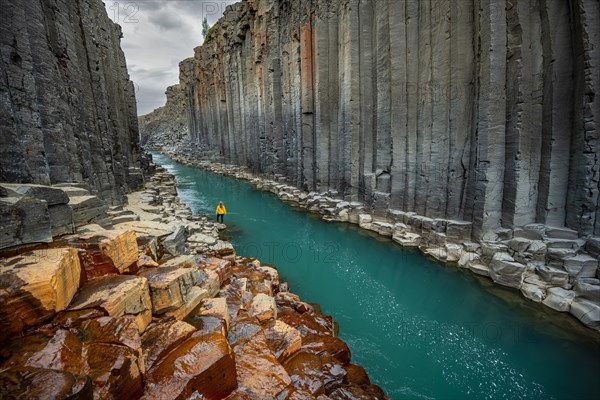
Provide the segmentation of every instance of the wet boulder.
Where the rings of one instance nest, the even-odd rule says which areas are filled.
[[[165,321],[150,325],[141,338],[145,370],[151,369],[157,361],[161,360],[166,355],[174,349],[183,341],[193,334],[196,330],[193,325],[180,321]]]
[[[88,225],[79,230],[80,233],[76,241],[71,243],[81,249],[80,250],[82,262],[88,278],[93,278],[105,275],[111,273],[133,273],[137,272],[138,246],[135,233],[133,231],[111,230],[104,229],[98,225]]]
[[[264,322],[273,319],[277,319],[277,309],[274,298],[263,293],[259,293],[253,298],[249,312],[249,315],[256,317],[259,321]]]
[[[246,341],[239,342],[234,348],[236,361],[237,377],[240,388],[246,393],[250,394],[252,398],[259,398],[263,399],[272,398],[276,398],[278,394],[288,387],[292,382],[289,375],[270,350],[264,333],[260,330]]]
[[[147,279],[142,277],[121,275],[109,276],[90,281],[85,284],[73,302],[69,309],[72,310],[81,310],[94,308],[102,310],[106,315],[114,317],[120,317],[124,315],[133,315],[136,319],[139,331],[143,332],[151,320],[151,303]]]
[[[235,357],[233,352],[224,336],[220,334],[203,335],[195,333],[181,343],[146,372],[145,379],[146,385],[143,399],[187,399],[195,392],[208,400],[216,400],[224,398],[237,388],[236,367]]]
[[[222,321],[226,332],[228,332],[230,325],[230,318],[226,298],[208,298],[203,301],[197,312],[197,316],[211,316],[217,318]]]
[[[14,333],[18,333],[26,327],[37,324],[51,317],[58,312],[67,308],[79,288],[81,268],[77,252],[74,248],[56,248],[50,249],[33,251],[0,261],[0,341]]]
[[[282,363],[293,356],[297,352],[299,351],[302,345],[302,338],[297,329],[291,327],[282,321],[277,320],[265,327],[264,332],[267,344],[278,361]]]
[[[92,383],[88,376],[79,376],[69,372],[29,367],[23,367],[16,369],[11,369],[0,371],[0,394],[7,399],[23,399],[84,400],[93,398],[93,394]]]
[[[142,373],[139,368],[139,362],[138,355],[135,351],[128,347],[117,344],[109,343],[95,342],[86,346],[85,356],[87,361],[87,368],[83,371],[92,379],[94,387],[94,398],[107,399],[120,399],[125,400],[138,398],[143,394]]]
[[[152,310],[154,314],[162,314],[168,311],[172,311],[182,306],[186,301],[188,295],[194,286],[194,281],[191,269],[187,268],[167,267],[161,267],[144,271],[139,275],[148,279],[152,304]]]

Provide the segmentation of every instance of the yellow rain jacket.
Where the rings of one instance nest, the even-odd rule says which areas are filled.
[[[216,209],[216,214],[219,215],[225,215],[226,213],[226,209],[224,205],[218,205]]]

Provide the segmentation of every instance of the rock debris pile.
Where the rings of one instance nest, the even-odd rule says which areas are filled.
[[[352,364],[348,346],[335,335],[334,321],[280,286],[278,271],[255,260],[237,256],[231,244],[219,238],[219,230],[227,228],[194,214],[178,199],[174,177],[159,168],[142,191],[129,194],[127,205],[112,207],[80,186],[2,185],[2,246],[0,264],[0,393],[8,398],[100,399],[387,399],[381,389],[371,383],[363,368]],[[53,214],[68,215],[59,225],[53,224]]]

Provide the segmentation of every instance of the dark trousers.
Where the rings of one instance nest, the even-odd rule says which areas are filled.
[[[223,223],[224,214],[217,214],[217,221],[218,223],[220,218],[220,222]]]

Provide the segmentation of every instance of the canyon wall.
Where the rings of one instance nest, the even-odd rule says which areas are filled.
[[[188,121],[186,111],[187,109],[185,96],[179,85],[174,85],[167,88],[165,94],[167,100],[165,106],[157,108],[150,113],[143,116],[138,117],[138,122],[140,134],[140,142],[142,146],[149,148],[160,148],[188,141],[189,137]]]
[[[596,0],[553,1],[549,0],[248,0],[228,7],[207,43],[195,49],[195,56],[180,63],[180,84],[185,93],[191,138],[207,149],[213,149],[222,161],[250,167],[252,171],[273,176],[279,174],[301,189],[335,193],[348,200],[363,202],[378,214],[390,208],[413,212],[430,217],[472,221],[475,238],[502,226],[510,228],[536,222],[554,226],[567,226],[585,236],[600,234],[599,191],[600,171],[598,132],[600,75],[599,28],[600,6]]]
[[[0,135],[2,142],[0,149],[0,182],[51,184],[62,182],[84,182],[98,195],[115,203],[123,202],[125,192],[141,185],[145,160],[140,151],[139,144],[134,87],[129,79],[124,55],[120,48],[121,29],[108,18],[104,5],[100,0],[0,0]]]

